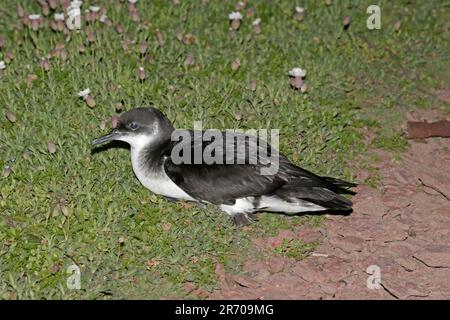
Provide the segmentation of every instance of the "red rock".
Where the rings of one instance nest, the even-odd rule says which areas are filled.
[[[268,264],[269,268],[269,271],[273,273],[277,273],[283,271],[286,265],[286,261],[281,257],[273,257],[269,260]]]
[[[323,236],[320,231],[316,230],[301,230],[297,235],[303,242],[308,243],[312,242],[316,242],[322,239],[323,237]]]
[[[348,236],[344,237],[339,236],[329,239],[332,243],[332,245],[346,252],[357,251],[361,251],[364,244],[364,239],[359,238],[354,236]]]
[[[438,247],[422,251],[415,254],[414,253],[414,257],[418,259],[428,266],[433,267],[450,268],[450,246],[441,246]]]
[[[241,286],[248,288],[257,288],[261,287],[261,284],[256,281],[251,279],[252,278],[237,276],[239,275],[232,275],[231,278],[233,281]]]

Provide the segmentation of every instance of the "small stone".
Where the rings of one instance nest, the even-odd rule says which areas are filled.
[[[248,9],[246,13],[246,17],[249,18],[251,18],[256,12],[256,8],[254,7],[252,7]]]
[[[233,31],[237,31],[239,29],[240,25],[240,20],[236,19],[232,20],[231,24],[231,28]]]
[[[139,15],[137,11],[132,11],[131,13],[131,17],[133,22],[138,22],[140,20]]]
[[[89,30],[86,30],[86,35],[89,42],[91,43],[95,42],[95,37],[93,32]]]
[[[8,111],[5,113],[5,117],[12,123],[15,123],[17,119],[16,118],[14,114],[10,111]]]
[[[190,66],[188,65],[193,65],[195,64],[195,60],[193,55],[191,54],[187,54],[187,55],[184,61],[184,65]]]
[[[52,154],[54,154],[56,151],[56,145],[51,141],[49,141],[47,145],[49,153]]]
[[[27,86],[28,88],[32,88],[33,84],[34,81],[38,79],[37,75],[33,74],[29,74],[27,77]]]
[[[256,35],[262,34],[260,33],[262,32],[261,25],[259,24],[255,24],[257,25],[253,25],[253,30]]]
[[[165,44],[162,32],[158,29],[156,29],[155,34],[155,35],[157,39],[157,41],[160,47],[164,47],[164,43]]]
[[[236,4],[235,9],[238,11],[243,10],[245,8],[246,4],[244,1],[240,1]]]
[[[349,16],[345,16],[343,19],[343,25],[344,29],[347,29],[349,27],[350,23],[350,18]]]
[[[176,38],[180,41],[184,40],[183,39],[183,34],[181,30],[179,29],[177,29],[175,33]]]
[[[139,48],[140,53],[143,55],[145,54],[148,48],[148,46],[146,42],[144,41],[140,43]]]
[[[25,16],[25,12],[23,7],[20,4],[17,9],[17,13],[19,18],[23,18]]]
[[[5,54],[5,62],[8,63],[9,63],[14,60],[14,53],[13,55],[12,51],[7,51]]]
[[[291,77],[289,80],[290,84],[294,89],[301,90],[301,88],[303,85],[303,81],[301,77]]]
[[[52,274],[56,274],[59,270],[60,269],[58,265],[53,265],[51,268],[51,272]]]
[[[120,34],[124,32],[124,29],[122,25],[121,24],[117,24],[115,28],[116,32]]]
[[[116,116],[112,116],[110,119],[110,123],[112,128],[116,128],[118,123],[118,117]]]
[[[6,178],[12,173],[12,170],[10,166],[6,166],[3,171],[3,177]]]
[[[239,58],[235,60],[231,63],[231,69],[234,71],[238,70],[240,67],[241,63]]]
[[[50,65],[49,60],[45,58],[41,58],[39,62],[40,66],[45,70],[43,71],[48,71],[50,69]]]
[[[90,108],[94,108],[96,104],[95,100],[89,95],[86,95],[84,99],[86,103]]]
[[[51,9],[54,10],[56,9],[57,5],[57,0],[48,0],[48,3]]]
[[[249,83],[249,87],[248,85],[249,90],[254,91],[256,91],[257,85],[257,81],[255,80],[251,80]]]

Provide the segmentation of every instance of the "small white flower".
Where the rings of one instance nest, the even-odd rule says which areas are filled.
[[[302,77],[302,78],[306,76],[306,70],[297,67],[292,69],[289,72],[289,76],[296,77]]]
[[[133,4],[137,3],[138,0],[128,0],[129,3]]]
[[[98,6],[90,6],[89,9],[90,11],[95,13],[96,12],[100,11],[100,7]]]
[[[55,13],[54,16],[54,20],[57,21],[64,21],[64,13]]]
[[[81,10],[80,8],[82,4],[82,1],[76,0],[72,0],[67,10],[67,13],[68,19],[66,22],[67,28],[71,30],[79,29],[81,28],[80,23]]]
[[[229,14],[229,20],[241,20],[242,18],[242,16],[240,12],[233,12]]]
[[[69,6],[69,11],[70,9],[71,8],[80,8],[82,4],[82,1],[78,0],[75,0],[71,1],[71,2]]]
[[[78,94],[79,97],[83,97],[84,98],[90,94],[90,90],[88,87],[87,89],[80,91]]]
[[[0,61],[0,70],[2,70],[6,68],[6,66],[4,61]]]
[[[104,23],[108,18],[107,15],[103,14],[102,14],[99,19],[100,21],[100,22]]]
[[[304,12],[304,8],[299,6],[296,6],[295,9],[296,12],[299,13],[303,13]]]
[[[28,16],[29,20],[36,20],[40,19],[40,15],[38,14],[31,14]]]
[[[67,7],[67,12],[70,17],[73,18],[73,17],[81,15],[81,11],[80,8],[82,4],[82,2],[77,0],[73,0],[75,1],[71,1],[71,2],[68,8]]]
[[[70,18],[74,18],[81,15],[81,11],[80,8],[75,7],[73,8],[72,8],[67,12],[69,17]]]
[[[259,18],[255,20],[252,22],[253,27],[254,26],[259,25],[261,23],[261,19]]]

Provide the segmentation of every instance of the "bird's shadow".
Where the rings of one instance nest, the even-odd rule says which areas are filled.
[[[292,214],[281,213],[281,214],[293,216],[297,216],[316,215],[322,216],[324,215],[343,216],[347,216],[353,213],[353,209],[343,210],[334,210],[330,209],[328,210],[314,211],[304,212],[300,213]]]
[[[99,146],[94,146],[91,150],[91,155],[94,155],[101,152],[105,151],[109,149],[124,149],[129,150],[130,148],[128,144],[122,141],[115,140]]]

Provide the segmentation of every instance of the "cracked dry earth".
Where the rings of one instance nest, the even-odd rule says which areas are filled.
[[[392,162],[392,155],[384,151],[376,151],[381,159],[377,166],[383,182],[381,187],[377,188],[361,185],[356,188],[357,194],[354,198],[354,212],[348,216],[336,216],[328,215],[320,229],[302,229],[295,231],[283,231],[273,238],[254,239],[254,245],[268,253],[263,260],[248,261],[244,265],[245,277],[227,273],[219,263],[215,268],[221,288],[210,295],[209,299],[450,299],[450,139],[435,138],[424,141],[411,141],[407,152],[403,154],[400,163]],[[321,242],[306,259],[298,261],[273,253],[273,249],[282,243],[284,239],[298,239],[304,242]],[[381,285],[378,289],[367,289],[368,267],[373,265],[380,267]],[[360,174],[357,181],[364,181],[364,174]]]

